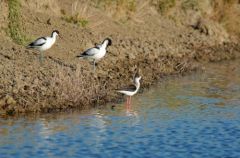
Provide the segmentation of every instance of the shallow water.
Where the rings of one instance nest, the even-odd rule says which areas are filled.
[[[58,158],[75,157],[132,157],[163,157],[172,158],[201,157],[217,158],[221,157],[236,158],[240,158],[240,74],[239,61],[229,63],[209,65],[206,71],[183,77],[178,77],[164,81],[148,91],[138,95],[133,98],[133,104],[130,110],[126,110],[124,104],[118,104],[112,109],[112,104],[103,109],[96,109],[66,114],[53,114],[43,115],[36,117],[30,117],[10,118],[6,119],[0,118],[0,158],[21,157],[54,157]]]

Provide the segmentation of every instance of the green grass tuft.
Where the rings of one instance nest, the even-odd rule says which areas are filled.
[[[76,24],[77,25],[85,28],[89,23],[89,21],[87,19],[83,18],[80,17],[78,13],[72,16],[66,16],[66,15],[62,17],[62,19],[69,23]]]
[[[128,19],[132,16],[131,15],[135,13],[137,9],[137,1],[135,0],[95,0],[94,3],[95,3],[95,7],[98,8],[105,10],[106,10],[112,15],[116,18],[116,17]]]
[[[8,20],[9,18],[8,32],[10,36],[13,40],[15,42],[18,44],[23,45],[27,44],[28,40],[29,41],[22,31],[20,17],[21,19],[20,9],[21,5],[19,1],[20,0],[8,0],[9,12]]]
[[[174,0],[152,0],[151,4],[152,3],[157,9],[159,13],[160,12],[162,14],[166,13],[169,9],[174,7],[176,5],[176,1]]]
[[[191,10],[198,10],[199,8],[199,4],[198,0],[185,0],[182,4],[181,6],[184,11]]]

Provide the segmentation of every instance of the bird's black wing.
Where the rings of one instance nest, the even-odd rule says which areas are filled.
[[[27,46],[31,48],[32,47],[34,47],[41,46],[45,44],[47,39],[44,37],[40,37],[42,38],[39,38],[34,41]]]
[[[99,48],[98,47],[95,47],[88,49],[76,57],[88,57],[93,56],[99,52]]]
[[[123,87],[119,89],[115,89],[118,91],[135,91],[137,87],[134,85],[128,85],[130,86]]]

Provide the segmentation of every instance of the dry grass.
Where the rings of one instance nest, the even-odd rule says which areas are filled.
[[[99,83],[97,82],[95,78],[88,73],[84,74],[81,73],[80,70],[74,71],[70,70],[70,69],[63,71],[61,67],[56,65],[56,69],[58,69],[57,73],[50,79],[49,87],[51,93],[50,96],[55,96],[54,101],[59,105],[73,106],[84,105],[88,105],[95,101],[98,98],[96,98],[99,87]],[[87,81],[92,81],[90,82]]]
[[[138,23],[143,23],[144,21],[142,20],[148,12],[146,11],[147,9],[145,8],[148,8],[150,3],[150,0],[146,0],[145,2],[138,4],[134,13],[135,14],[130,14],[132,15],[128,18],[131,20]]]
[[[238,37],[240,40],[240,4],[239,0],[214,0],[210,1],[206,0],[201,1],[195,0],[183,0],[179,1],[171,0],[151,0],[151,5],[155,6],[155,7],[158,11],[160,13],[164,16],[170,17],[171,18],[175,21],[181,24],[182,23],[186,23],[188,19],[190,22],[195,21],[197,21],[193,19],[196,17],[204,19],[215,22],[220,26],[226,29],[228,33],[234,37]],[[213,30],[213,32],[218,32],[218,30]]]
[[[94,29],[103,24],[104,22],[105,21],[100,18],[99,19],[99,15],[97,12],[93,12],[90,6],[91,6],[90,2],[86,1],[87,2],[83,2],[79,0],[77,0],[72,4],[71,9],[71,13],[67,13],[65,10],[61,9],[61,19],[69,23],[71,23],[84,28]]]
[[[63,10],[61,10],[62,16],[63,14],[62,19],[69,23],[72,23],[82,27],[86,27],[89,23],[89,18],[92,16],[90,11],[89,10],[89,3],[86,3],[79,5],[79,1],[78,0],[76,1],[72,4],[71,10],[71,14],[70,15],[66,15],[68,14]]]
[[[140,1],[134,0],[114,0],[116,1],[108,0],[95,0],[94,2],[94,6],[99,9],[104,10],[105,14],[106,14],[110,17],[116,22],[118,23],[125,24],[128,22],[130,22],[143,23],[145,15],[149,13],[149,8],[151,0]]]
[[[56,16],[60,15],[60,8],[58,4],[58,1],[56,0],[42,0],[38,1],[34,0],[24,0],[24,1],[22,0],[22,4],[26,6],[30,9],[36,12],[49,13],[51,13],[51,16],[53,12]]]
[[[94,3],[95,7],[99,8],[103,10],[106,10],[110,17],[112,17],[118,20],[119,21],[125,21],[129,19],[132,15],[133,14],[136,12],[137,8],[137,1],[135,0],[114,0],[116,1],[108,0],[95,0]]]
[[[186,11],[190,9],[191,10],[196,10],[196,12],[199,8],[199,1],[197,0],[186,0],[182,2],[181,6],[184,11]]]
[[[151,0],[151,4],[156,8],[158,12],[162,13],[160,14],[165,14],[168,10],[172,8],[176,5],[176,1],[174,0]]]
[[[220,22],[227,30],[230,34],[239,38],[240,40],[240,20],[239,22],[240,16],[240,9],[239,4],[240,2],[237,0],[224,0],[220,1],[214,0],[212,3],[214,11],[214,12],[211,18],[216,21]]]
[[[99,93],[101,88],[97,78],[93,76],[89,72],[85,72],[80,69],[75,71],[70,68],[62,66],[58,64],[52,65],[51,70],[47,70],[47,67],[42,67],[38,64],[35,64],[35,68],[40,70],[32,72],[32,74],[26,76],[24,73],[18,74],[14,73],[14,84],[7,95],[0,96],[0,108],[8,113],[23,112],[46,112],[54,110],[59,110],[73,108],[82,108],[97,103],[101,93]],[[4,90],[8,89],[6,86]]]

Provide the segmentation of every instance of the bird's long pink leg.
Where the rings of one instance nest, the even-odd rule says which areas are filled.
[[[131,110],[131,96],[129,96],[128,109],[129,110]]]
[[[130,97],[128,95],[128,101],[127,108],[129,111],[130,107]]]
[[[129,105],[131,105],[131,95],[129,98]]]
[[[128,108],[128,98],[127,96],[126,104],[126,108]]]

